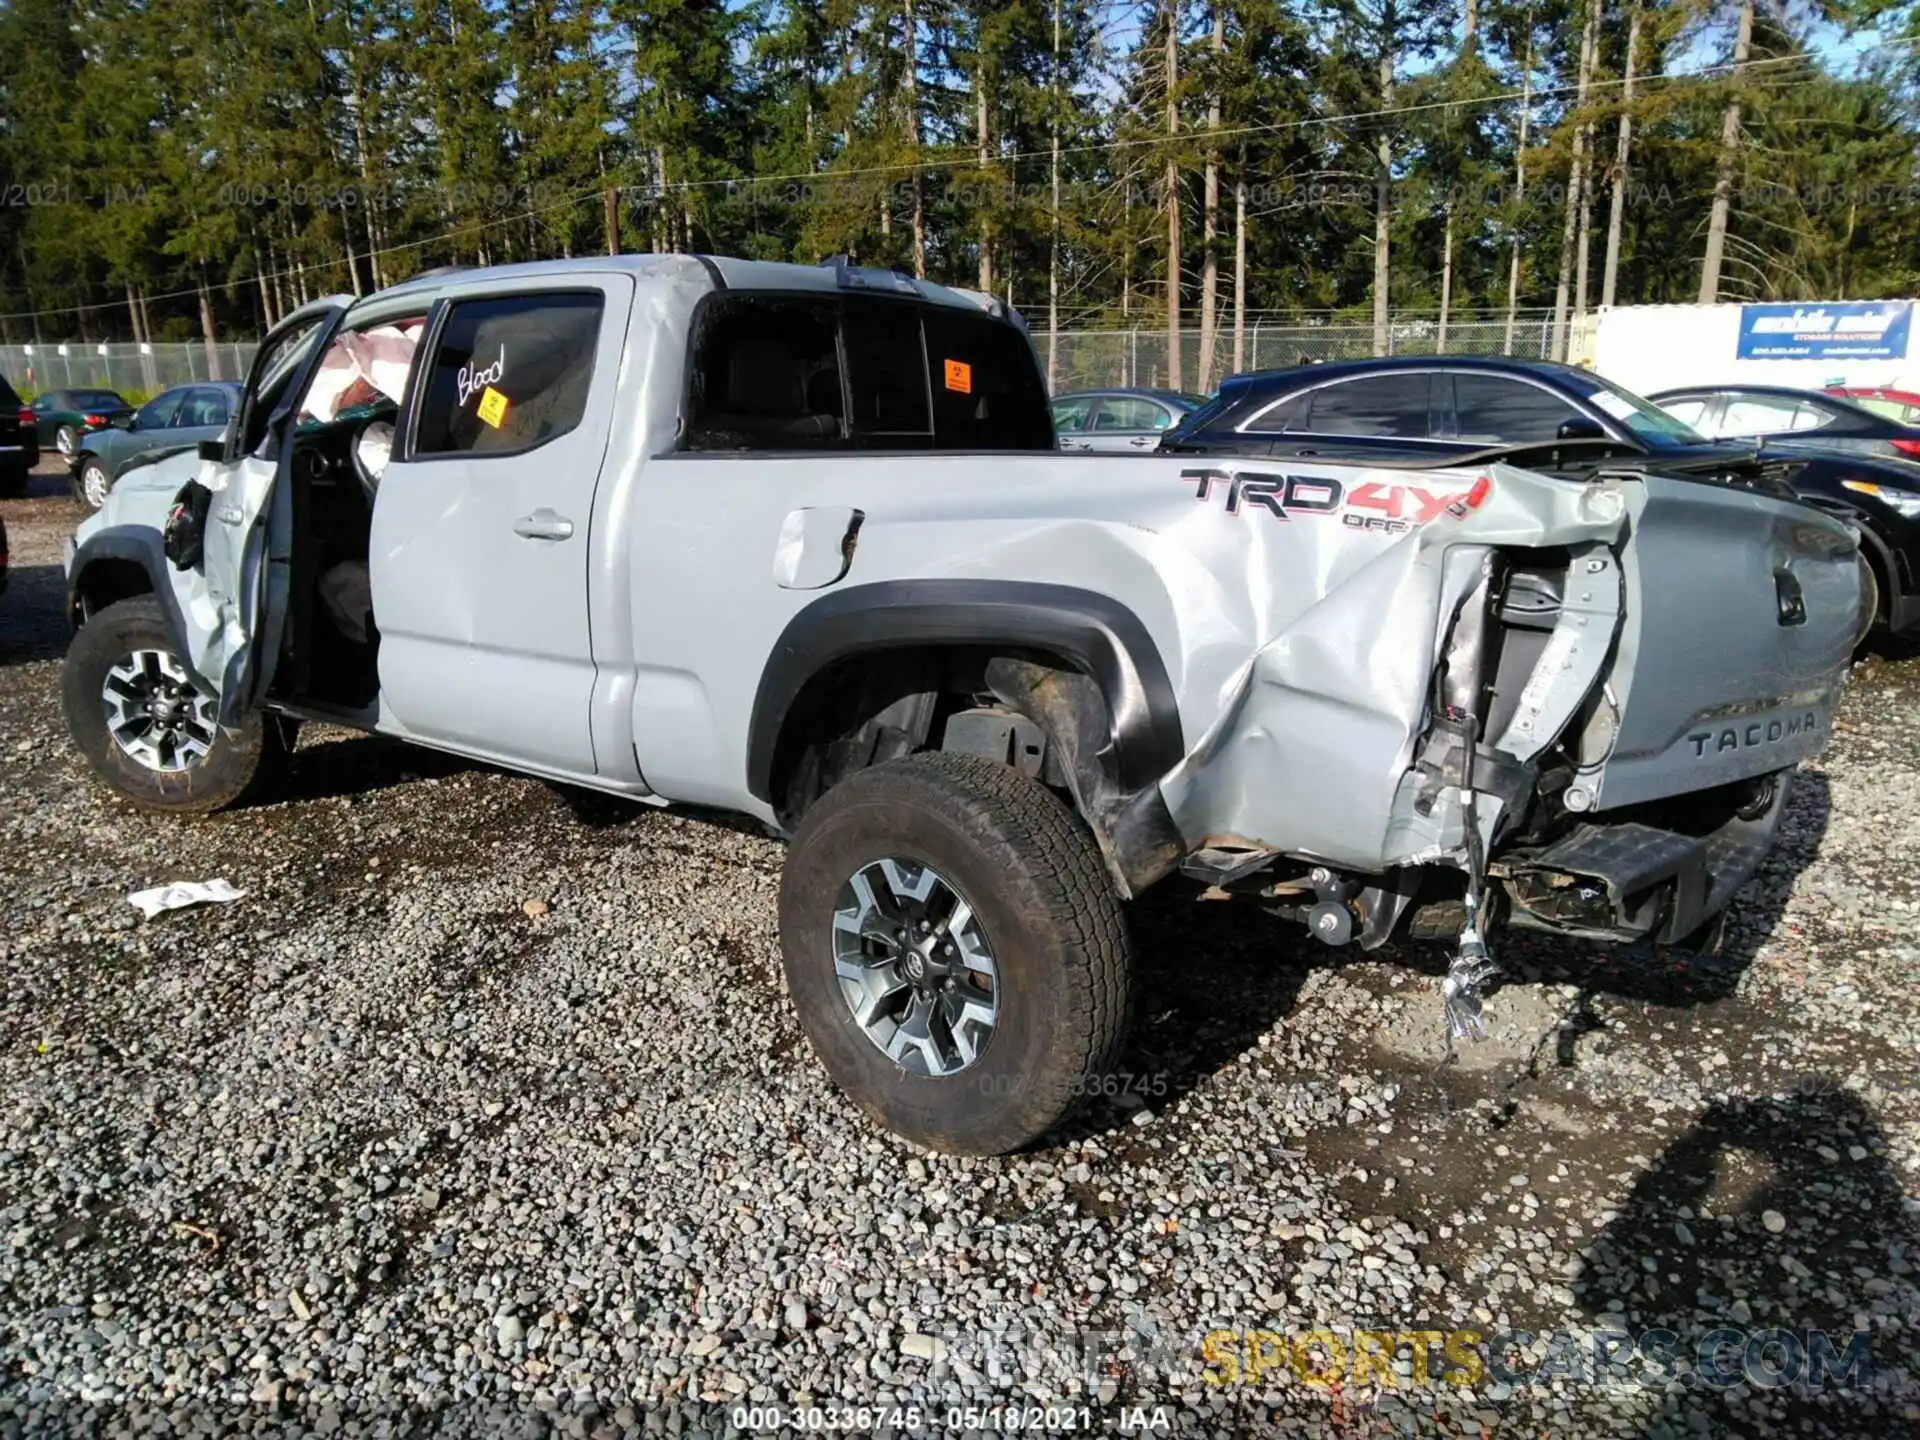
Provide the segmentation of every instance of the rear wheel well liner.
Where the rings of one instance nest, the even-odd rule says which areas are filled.
[[[1108,597],[1057,585],[964,580],[883,583],[856,588],[808,605],[784,630],[760,683],[749,730],[748,787],[790,828],[815,798],[848,772],[936,744],[945,715],[987,693],[1041,727],[1061,757],[1076,806],[1094,832],[1122,894],[1129,894],[1177,866],[1184,851],[1157,784],[1185,755],[1175,696],[1157,649],[1136,616]]]
[[[774,803],[775,753],[793,706],[809,682],[832,665],[867,652],[969,649],[1036,651],[1056,656],[1097,683],[1111,714],[1116,780],[1130,790],[1157,780],[1184,758],[1184,744],[1174,690],[1158,651],[1140,619],[1115,600],[1095,592],[1055,584],[957,579],[879,582],[838,591],[808,605],[789,622],[775,644],[755,696],[747,748],[748,789],[757,799]]]

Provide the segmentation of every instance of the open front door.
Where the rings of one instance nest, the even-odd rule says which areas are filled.
[[[204,516],[197,521],[198,557],[183,568],[176,562],[170,576],[185,626],[186,658],[197,680],[217,695],[219,723],[229,727],[264,694],[278,650],[287,608],[292,535],[290,486],[280,483],[291,457],[291,420],[319,358],[338,327],[353,297],[336,295],[299,308],[268,333],[257,352],[239,408],[223,439],[207,445],[196,482],[204,491]],[[190,505],[191,485],[181,503]]]

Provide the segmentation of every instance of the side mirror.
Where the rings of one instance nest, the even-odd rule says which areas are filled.
[[[1603,440],[1608,438],[1604,429],[1597,421],[1587,417],[1576,417],[1562,422],[1557,431],[1557,438],[1561,440]]]
[[[218,462],[224,459],[224,438],[202,439],[198,444],[197,450],[199,460]]]

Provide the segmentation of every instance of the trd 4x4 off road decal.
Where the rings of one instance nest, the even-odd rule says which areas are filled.
[[[1210,501],[1216,484],[1225,489],[1224,509],[1228,515],[1239,515],[1246,509],[1262,509],[1280,521],[1296,516],[1339,514],[1344,526],[1396,534],[1445,513],[1460,519],[1480,506],[1491,492],[1491,479],[1482,475],[1465,491],[1438,494],[1419,486],[1365,482],[1348,492],[1340,481],[1327,478],[1195,467],[1181,471],[1182,481],[1194,484],[1196,501]]]

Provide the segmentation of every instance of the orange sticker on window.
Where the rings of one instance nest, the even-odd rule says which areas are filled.
[[[509,403],[505,395],[492,387],[486,387],[476,408],[477,417],[490,427],[497,429],[505,418]]]
[[[946,389],[962,394],[970,394],[972,390],[970,363],[947,359],[944,363],[944,383]]]

